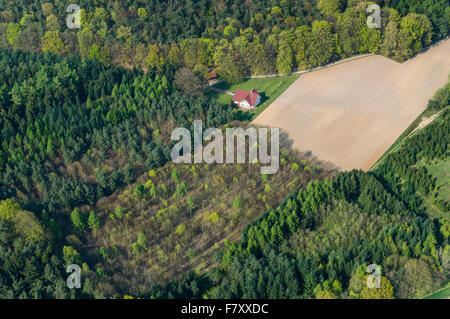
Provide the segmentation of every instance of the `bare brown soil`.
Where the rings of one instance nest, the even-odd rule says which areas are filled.
[[[254,120],[254,124],[280,128],[287,132],[293,141],[293,147],[303,152],[310,151],[321,160],[330,161],[342,170],[359,169],[368,170],[376,161],[426,108],[428,101],[438,89],[447,82],[450,69],[450,39],[402,64],[400,64],[379,55],[366,57],[303,75]]]

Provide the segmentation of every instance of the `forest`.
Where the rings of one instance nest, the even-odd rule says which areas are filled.
[[[1,125],[2,143],[0,149],[0,199],[15,198],[22,208],[36,213],[43,227],[51,231],[54,239],[65,238],[70,219],[67,213],[77,206],[92,205],[117,189],[131,183],[143,172],[164,165],[170,157],[170,146],[169,133],[176,125],[190,127],[188,118],[195,116],[213,127],[230,122],[234,116],[230,109],[203,98],[196,98],[178,93],[165,75],[153,72],[129,71],[119,67],[107,67],[97,60],[85,60],[75,56],[63,57],[52,54],[27,53],[3,48],[0,53],[1,75]],[[18,242],[18,249],[28,251],[30,247]],[[79,254],[68,246],[68,254]],[[43,267],[37,258],[35,267]]]
[[[450,84],[440,89],[430,101],[426,113],[439,115],[435,121],[408,137],[398,149],[390,153],[371,171],[336,172],[320,161],[291,150],[287,140],[280,154],[280,172],[273,176],[261,175],[256,165],[176,165],[170,162],[170,132],[176,127],[192,128],[193,119],[202,119],[207,127],[247,127],[233,107],[205,97],[201,90],[213,69],[226,82],[234,83],[251,74],[286,73],[321,65],[357,54],[378,53],[403,62],[448,35],[450,28],[449,0],[376,1],[382,8],[382,29],[367,28],[367,2],[355,0],[285,1],[254,0],[148,1],[80,1],[82,29],[69,30],[65,25],[66,3],[59,1],[0,1],[0,298],[403,298],[417,298],[439,288],[450,280],[450,200],[434,168],[448,166]],[[75,263],[82,267],[82,289],[72,291],[66,287],[66,266]],[[381,266],[381,289],[371,290],[365,285],[369,263]]]
[[[450,30],[450,4],[448,0],[404,1],[373,1],[381,6],[381,29],[371,29],[366,26],[368,1],[354,0],[328,0],[276,1],[262,0],[142,1],[97,1],[83,0],[78,3],[81,9],[81,28],[70,30],[66,25],[66,3],[59,1],[12,1],[1,0],[0,5],[0,46],[36,52],[48,52],[66,55],[78,54],[83,57],[96,59],[107,64],[117,64],[126,67],[140,66],[144,69],[162,70],[185,67],[191,71],[199,81],[208,80],[212,69],[222,79],[235,84],[244,76],[276,73],[285,74],[326,64],[341,58],[367,53],[379,53],[402,62],[413,56],[432,43],[446,37]]]
[[[423,199],[436,187],[434,178],[425,168],[419,169],[413,167],[422,159],[428,162],[444,160],[448,164],[448,153],[450,114],[447,106],[440,120],[430,125],[408,140],[399,151],[388,156],[380,168],[368,173],[354,171],[341,173],[334,177],[309,182],[307,186],[287,197],[279,207],[272,209],[244,228],[239,242],[225,242],[221,266],[204,276],[189,274],[180,281],[171,281],[165,287],[153,286],[147,296],[169,298],[193,297],[230,298],[266,298],[373,299],[414,298],[440,287],[449,280],[450,252],[450,220],[448,216],[448,202],[441,209],[443,217],[439,219],[429,216],[423,205]],[[381,289],[370,289],[365,285],[368,276],[366,266],[373,263],[382,266]]]

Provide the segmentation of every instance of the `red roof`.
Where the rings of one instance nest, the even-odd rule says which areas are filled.
[[[217,78],[217,75],[213,69],[209,74],[209,79],[213,79]]]
[[[250,92],[239,89],[236,89],[235,93],[233,97],[233,101],[236,102],[240,102],[244,100],[244,99],[248,102],[250,106],[255,106],[256,104],[257,99],[259,95],[258,91],[256,89],[252,89]]]
[[[210,68],[209,69],[209,79],[214,79],[218,77],[216,72],[216,68],[212,67]]]

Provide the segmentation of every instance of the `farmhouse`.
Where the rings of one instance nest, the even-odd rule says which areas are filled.
[[[209,76],[209,80],[216,80],[218,78],[217,74],[215,70],[215,68],[211,68],[210,71]]]
[[[256,108],[260,103],[261,102],[261,98],[257,90],[253,88],[250,92],[239,89],[236,89],[236,91],[234,94],[233,98],[233,102],[243,109],[247,109],[247,110]]]

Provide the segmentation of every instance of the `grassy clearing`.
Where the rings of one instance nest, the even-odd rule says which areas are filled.
[[[427,167],[433,176],[437,178],[437,185],[440,190],[439,195],[443,200],[450,201],[450,163],[447,159],[446,161],[439,161],[430,165],[427,165]]]
[[[424,204],[427,209],[428,215],[433,218],[439,218],[443,217],[447,214],[436,206],[435,200],[440,200],[446,202],[450,201],[450,160],[437,160],[430,162],[426,162],[426,164],[423,160],[417,164],[420,166],[425,166],[432,176],[436,178],[436,191],[424,198]]]
[[[450,202],[450,162],[448,159],[442,160],[437,159],[432,161],[421,159],[416,165],[419,167],[426,167],[431,175],[436,178],[436,190],[427,196],[422,196],[423,200],[423,204],[426,209],[428,215],[432,218],[436,218],[438,219],[443,217],[447,214],[442,209],[437,206],[437,201]],[[419,126],[423,119],[427,118],[429,119],[436,115],[438,116],[432,121],[442,122],[442,116],[437,113],[442,113],[443,110],[439,111],[435,111],[427,109],[419,116],[397,140],[382,156],[370,170],[374,170],[387,156],[389,154],[396,151],[412,136],[422,130],[420,129],[413,131]]]
[[[418,116],[414,122],[403,132],[400,136],[389,148],[377,161],[372,167],[370,170],[374,170],[386,157],[387,155],[396,150],[397,150],[410,135],[419,125],[424,118],[429,118],[439,112],[442,112],[443,110],[438,111],[432,110],[431,110],[427,108],[422,114]],[[439,117],[434,120],[439,120]],[[414,133],[414,134],[418,132],[419,130],[415,132]]]
[[[298,79],[300,75],[291,75],[287,76],[268,78],[260,78],[248,79],[238,84],[231,85],[224,82],[217,83],[214,87],[219,89],[233,92],[238,88],[249,91],[252,89],[257,89],[261,96],[263,103],[256,108],[256,110],[250,112],[238,111],[240,119],[250,121],[254,119],[291,85],[294,81]],[[222,104],[229,104],[232,100],[232,96],[230,95],[220,93],[210,90],[205,94],[211,98],[215,98]]]
[[[438,290],[428,295],[422,297],[419,299],[450,299],[450,281],[445,287]]]

